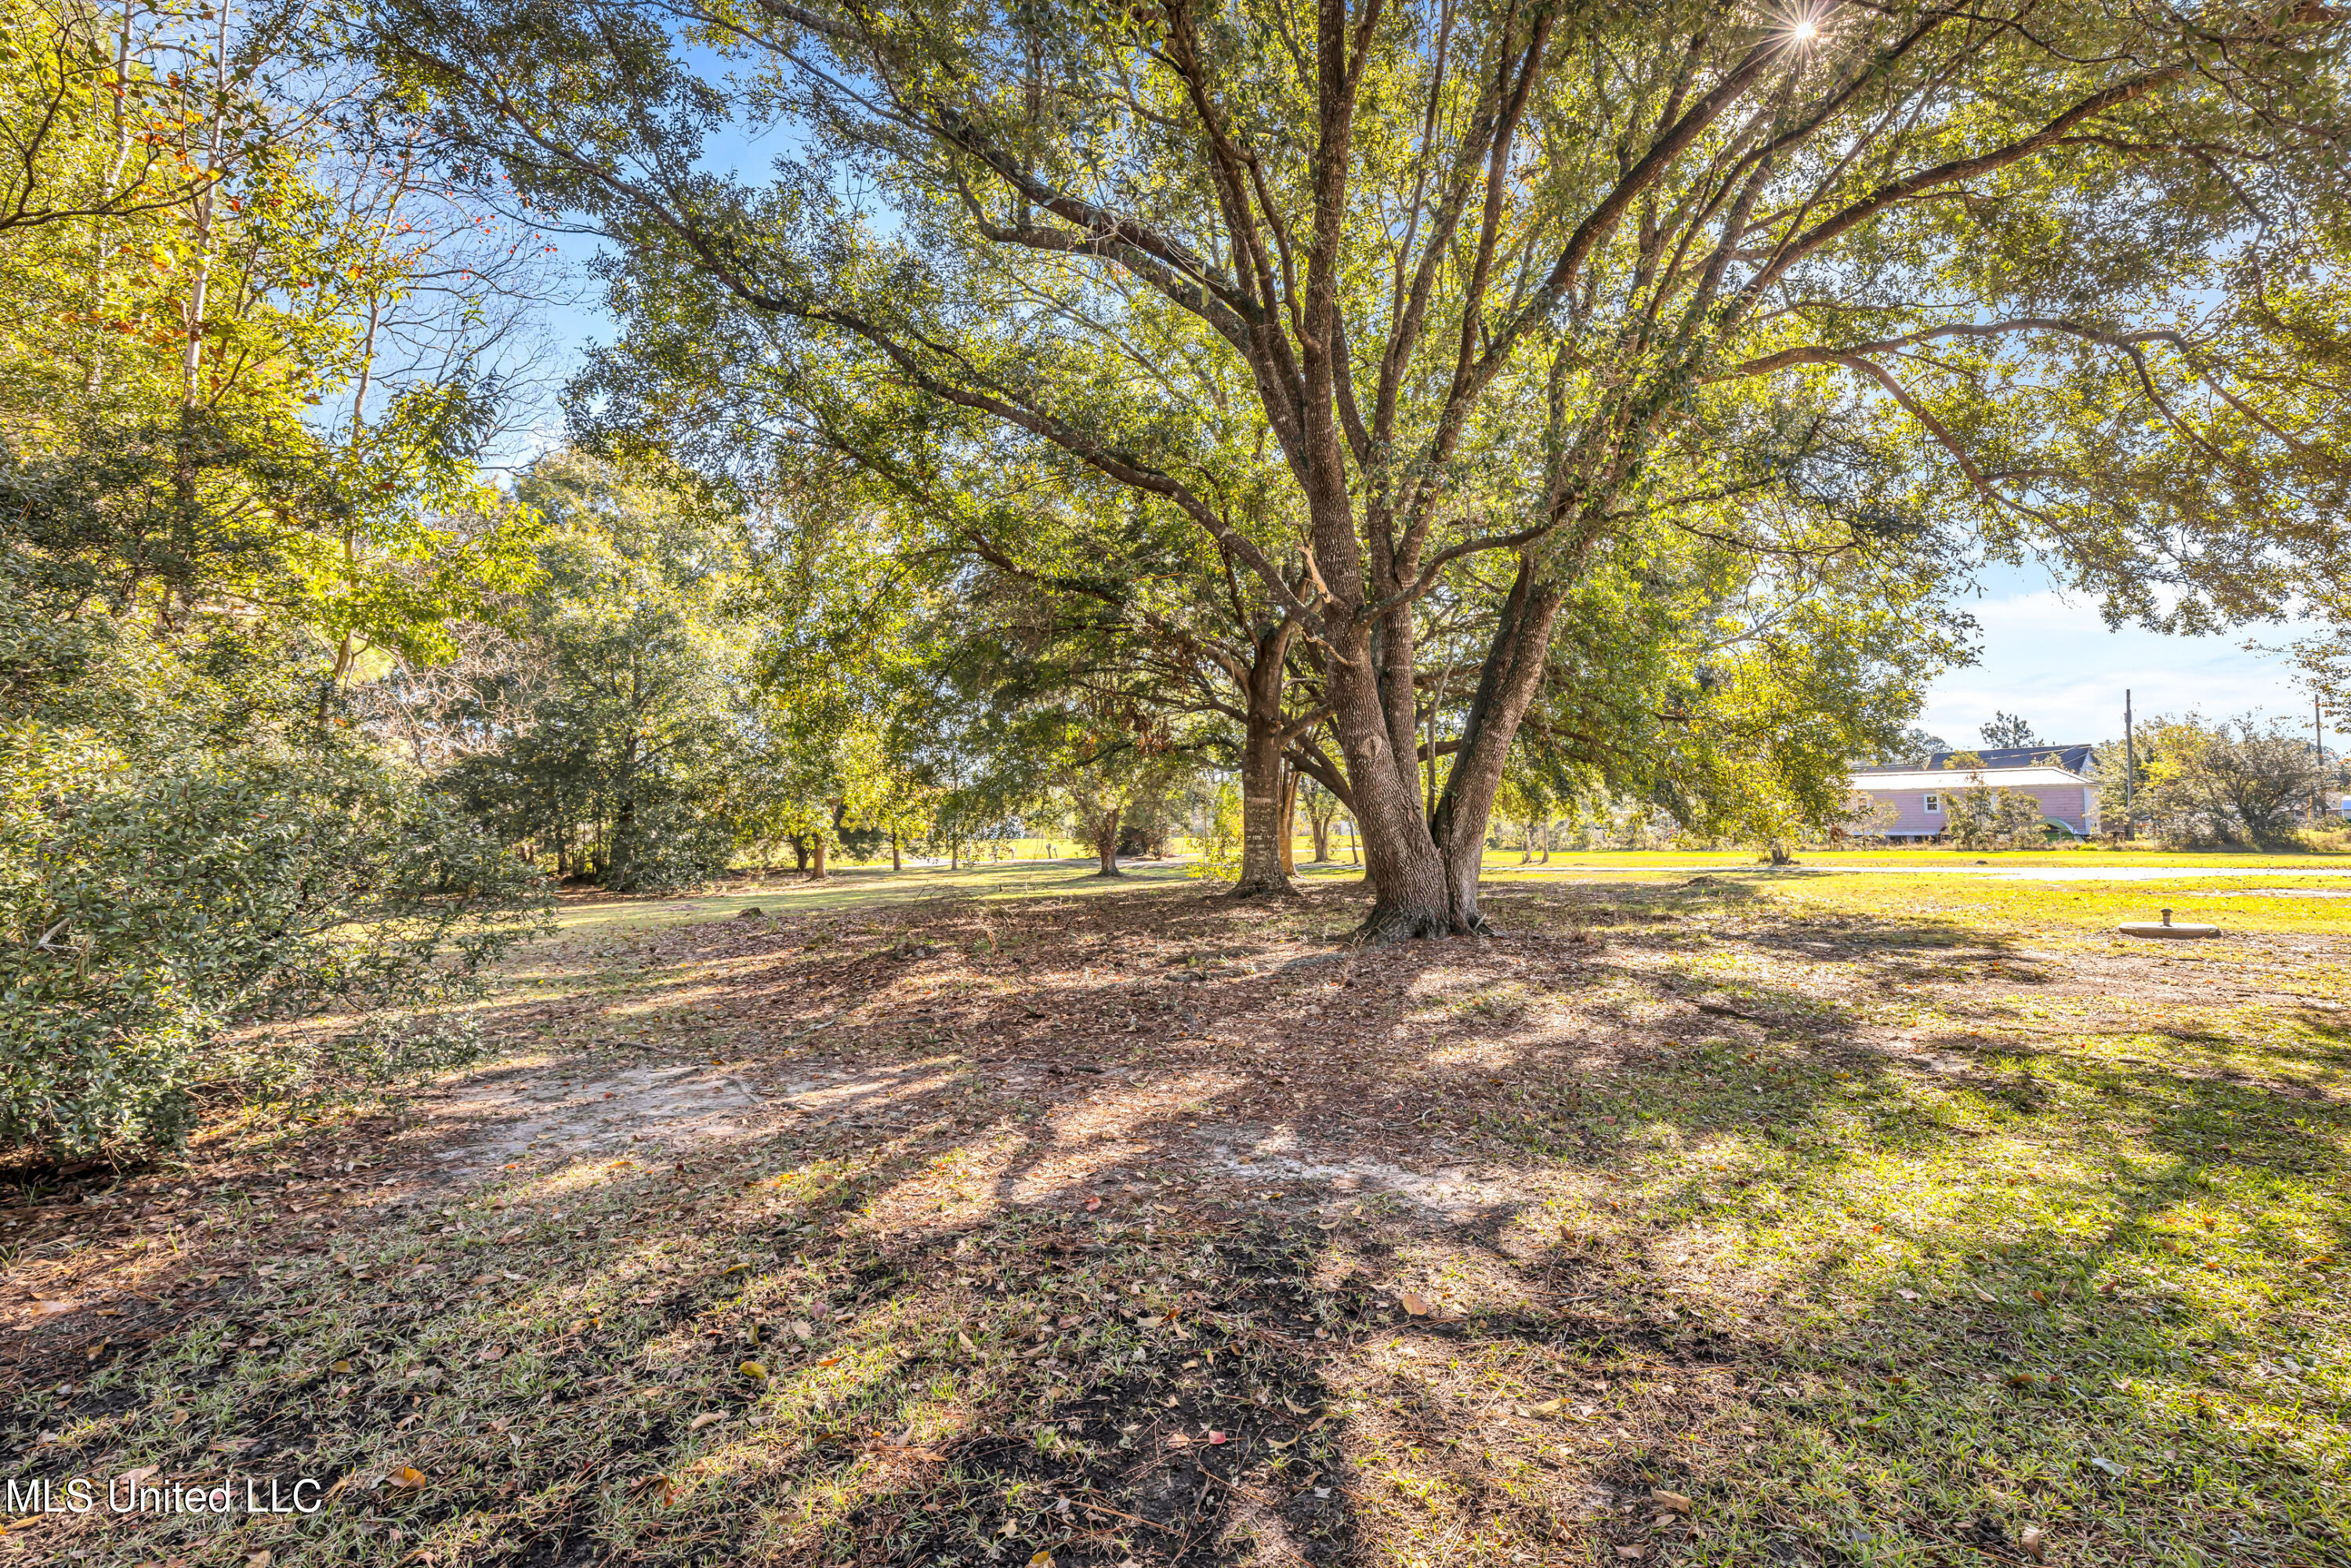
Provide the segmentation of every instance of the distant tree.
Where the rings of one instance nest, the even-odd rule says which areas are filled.
[[[1333,858],[1330,852],[1331,833],[1340,808],[1338,799],[1327,789],[1311,778],[1301,780],[1300,800],[1308,821],[1313,850],[1311,864],[1330,863]]]
[[[2192,713],[2179,718],[2158,717],[2140,723],[2136,737],[2141,768],[2134,806],[2166,842],[2185,847],[2233,843],[2270,849],[2289,841],[2319,779],[2310,742],[2294,725],[2262,721],[2252,714],[2210,725]]]
[[[2029,747],[2044,744],[2035,735],[2032,725],[2020,716],[1996,711],[1994,719],[1980,727],[1980,737],[1986,747],[1996,749]]]
[[[757,633],[758,759],[737,782],[761,841],[789,843],[805,874],[822,881],[836,847],[860,859],[879,852],[886,839],[918,836],[927,829],[930,794],[914,776],[903,724],[926,668],[917,626],[925,583],[900,569],[891,549],[897,532],[885,500],[869,487],[817,474],[795,476],[789,495],[763,498],[753,516],[749,572],[736,602]]]
[[[1547,862],[1550,851],[1550,825],[1568,805],[1558,788],[1559,775],[1528,764],[1532,761],[1532,747],[1524,747],[1507,771],[1497,797],[1496,814],[1501,821],[1520,825],[1521,831],[1521,864],[1535,861],[1539,836],[1542,857]]]
[[[1864,764],[1875,766],[1924,768],[1931,756],[1949,749],[1948,740],[1914,726],[1905,729],[1891,743],[1864,750],[1860,755]]]
[[[1885,837],[1900,820],[1900,809],[1892,801],[1884,798],[1855,792],[1850,799],[1846,816],[1837,826],[1851,836],[1875,838]]]
[[[1095,707],[1072,706],[1040,716],[1034,729],[1039,744],[1050,747],[1050,798],[1074,834],[1093,847],[1101,877],[1118,877],[1123,830],[1130,812],[1147,811],[1164,800],[1181,766],[1170,758],[1160,737]]]
[[[533,649],[538,684],[496,747],[470,754],[448,774],[448,785],[478,818],[562,873],[587,877],[615,890],[643,891],[697,885],[726,868],[737,841],[744,760],[760,733],[751,704],[748,635],[728,599],[744,569],[737,535],[727,521],[699,513],[677,494],[575,452],[542,458],[517,490],[549,522],[538,554],[545,584],[515,611],[517,635]],[[482,708],[506,706],[503,686],[493,681],[475,698]],[[475,728],[461,710],[452,722]]]

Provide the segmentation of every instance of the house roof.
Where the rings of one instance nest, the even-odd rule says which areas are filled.
[[[1848,789],[1865,791],[1910,790],[1959,790],[1981,785],[1997,788],[2078,787],[2089,785],[2094,781],[2067,768],[2048,767],[2016,767],[2001,768],[1987,767],[1981,769],[1882,770],[1858,769],[1849,775]]]
[[[1974,756],[1985,768],[2005,768],[2052,765],[2087,776],[2096,773],[2095,747],[2088,742],[2067,745],[2041,745],[2021,747],[1980,747],[1935,751],[1927,755],[1923,763],[1857,768],[1856,772],[1902,772],[1949,768],[1953,758],[1965,754]]]
[[[2087,774],[2095,768],[2094,747],[2086,743],[2069,745],[2043,745],[2022,747],[1980,747],[1972,749],[1986,769],[2043,766],[2053,757],[2056,766],[2080,774]],[[1941,751],[1930,754],[1925,764],[1929,768],[1947,768],[1959,751]]]

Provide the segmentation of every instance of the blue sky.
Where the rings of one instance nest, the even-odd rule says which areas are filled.
[[[1980,622],[1982,659],[1976,664],[1949,672],[1931,688],[1920,727],[1957,745],[1977,741],[1979,727],[1998,711],[2020,714],[2032,723],[2040,739],[2064,744],[2119,737],[2126,688],[2139,716],[2198,710],[2210,719],[2256,710],[2288,721],[2308,722],[2310,695],[2288,661],[2275,654],[2246,651],[2244,643],[2283,643],[2297,633],[2292,624],[2265,626],[2206,638],[2171,637],[2133,629],[2109,632],[2090,601],[2059,593],[2044,572],[2028,569],[1987,576],[1980,598],[1971,593],[1959,601]]]

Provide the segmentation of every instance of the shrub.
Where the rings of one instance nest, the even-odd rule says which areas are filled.
[[[2021,790],[1996,790],[1981,785],[1949,795],[1949,830],[1958,848],[1983,850],[2042,847],[2047,841],[2046,821],[2040,800]]]
[[[2294,725],[2262,722],[2251,715],[2210,725],[2192,713],[2181,718],[2158,717],[2137,727],[2134,810],[2164,841],[2180,848],[2237,844],[2275,849],[2294,843],[2308,802],[2319,782],[2312,741]],[[2102,807],[2110,821],[2121,821],[2122,747],[2102,747]]]
[[[190,1120],[189,1089],[205,1072],[205,1051],[223,1030],[243,1022],[339,1006],[427,1001],[467,993],[482,967],[545,921],[541,879],[467,820],[371,751],[340,740],[298,747],[272,740],[142,756],[122,752],[90,731],[62,731],[27,719],[0,728],[0,1141],[77,1155],[179,1138]]]

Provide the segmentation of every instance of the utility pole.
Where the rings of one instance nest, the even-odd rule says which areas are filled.
[[[2134,839],[2133,784],[2136,768],[2135,742],[2133,732],[2132,696],[2130,689],[2126,690],[2126,770],[2124,781],[2125,807],[2125,820],[2122,837],[2126,841]]]

